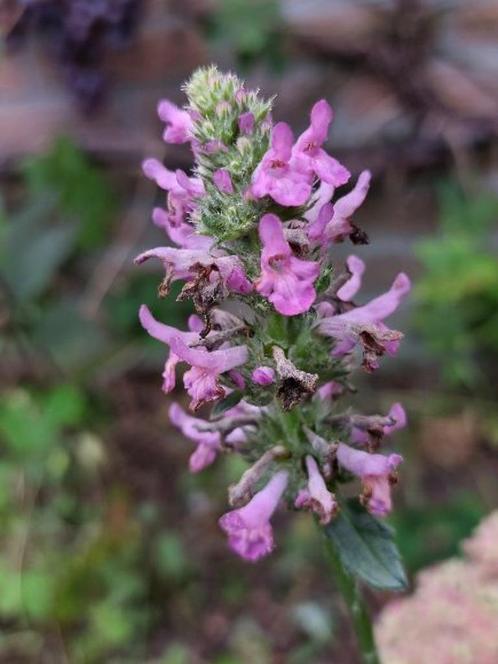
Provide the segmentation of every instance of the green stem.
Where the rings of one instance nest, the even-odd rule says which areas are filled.
[[[370,616],[357,581],[344,567],[332,544],[328,538],[324,538],[329,559],[334,572],[334,577],[338,587],[349,610],[361,657],[362,664],[381,664],[377,651]]]

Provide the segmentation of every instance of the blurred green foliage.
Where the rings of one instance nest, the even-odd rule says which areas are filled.
[[[426,270],[417,285],[416,294],[418,309],[416,322],[429,347],[437,356],[441,364],[445,381],[451,386],[460,385],[475,386],[482,376],[479,367],[479,360],[487,362],[498,357],[498,265],[496,239],[498,212],[498,197],[485,192],[467,196],[453,183],[448,182],[440,187],[439,194],[440,211],[439,218],[439,230],[436,236],[425,239],[417,246],[417,254]]]
[[[446,502],[436,505],[426,505],[419,507],[403,508],[394,512],[390,520],[395,528],[402,557],[409,571],[413,573],[436,562],[459,554],[461,541],[468,537],[486,513],[486,508],[476,496],[469,493],[458,492]]]
[[[150,299],[150,277],[139,271],[132,271],[125,281],[118,282],[102,303],[100,315],[87,315],[84,305],[85,289],[99,263],[106,259],[106,252],[112,247],[114,223],[119,211],[114,190],[104,172],[67,138],[59,138],[48,152],[26,159],[21,169],[22,203],[0,214],[0,295],[8,313],[7,324],[3,326],[1,338],[2,349],[5,354],[15,352],[43,364],[50,373],[69,373],[73,378],[86,376],[96,365],[103,367],[125,348],[130,350],[121,361],[132,363],[143,356],[143,349],[157,357],[161,350],[156,344],[147,344],[136,323],[139,304]],[[175,303],[175,291],[161,305],[168,313],[169,323],[180,326],[190,311],[188,303]]]
[[[126,493],[113,482],[102,496],[102,482],[107,460],[107,452],[101,439],[86,428],[92,424],[90,404],[80,390],[69,384],[40,392],[14,390],[5,394],[0,404],[0,572],[2,580],[0,599],[0,622],[5,623],[0,646],[0,658],[16,655],[33,658],[20,661],[38,661],[44,651],[54,661],[103,662],[120,652],[119,662],[143,661],[147,630],[157,619],[157,609],[150,599],[152,579],[167,593],[168,583],[179,584],[190,572],[188,556],[176,534],[158,527],[158,512],[153,510],[151,519],[141,519],[138,507],[133,507]],[[37,633],[41,635],[58,634],[59,643],[53,652],[47,653],[46,637],[35,641],[26,637]]]
[[[246,69],[261,61],[277,70],[282,68],[284,62],[283,51],[283,31],[279,0],[253,0],[249,2],[242,0],[219,0],[217,11],[212,14],[208,28],[208,32],[212,40],[235,54],[240,69]]]
[[[103,174],[68,137],[59,137],[47,153],[25,159],[24,172],[29,190],[34,197],[45,197],[50,194],[56,197],[57,203],[62,213],[69,218],[75,217],[78,221],[77,245],[82,249],[90,249],[102,244],[117,211],[117,200],[113,191]]]

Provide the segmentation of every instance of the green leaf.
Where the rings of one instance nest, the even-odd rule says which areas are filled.
[[[220,416],[228,410],[234,407],[239,403],[243,396],[242,392],[239,390],[235,390],[226,397],[226,398],[216,403],[213,408],[211,412],[210,419],[214,419]]]
[[[28,300],[37,297],[50,285],[57,270],[68,257],[73,249],[76,236],[76,226],[72,224],[49,226],[47,217],[53,210],[53,205],[48,202],[42,202],[38,215],[30,213],[13,219],[4,230],[4,248],[1,260],[1,271],[15,297],[21,300]]]
[[[343,507],[339,516],[324,528],[325,534],[334,547],[343,566],[352,574],[372,586],[381,589],[400,591],[406,589],[408,584],[399,553],[393,537],[393,530],[388,526],[373,517],[360,506],[357,501],[349,501]]]
[[[86,249],[98,246],[104,241],[117,207],[114,194],[104,175],[77,146],[67,137],[62,136],[58,138],[48,152],[28,159],[25,163],[24,170],[30,189],[35,195],[49,191],[56,192],[60,209],[66,215],[75,216],[80,223],[78,241],[81,248]]]

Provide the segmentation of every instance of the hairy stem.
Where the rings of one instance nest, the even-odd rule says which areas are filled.
[[[349,611],[359,650],[362,664],[382,664],[377,651],[373,631],[372,622],[358,583],[354,577],[345,569],[340,559],[331,542],[328,538],[324,538],[329,561],[334,572],[334,577],[339,590]]]

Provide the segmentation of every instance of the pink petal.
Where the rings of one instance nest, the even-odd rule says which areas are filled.
[[[286,163],[290,159],[291,155],[294,138],[292,130],[288,124],[284,122],[278,122],[273,128],[271,138],[271,146],[275,154],[276,158]]]
[[[248,351],[245,345],[227,348],[222,350],[210,351],[199,348],[191,348],[187,346],[181,341],[180,337],[171,339],[170,346],[174,353],[192,366],[198,367],[217,374],[221,374],[245,363],[248,358]]]
[[[253,131],[255,122],[254,115],[250,112],[245,112],[239,116],[238,123],[240,132],[243,134],[251,134]]]
[[[226,169],[219,169],[214,172],[213,177],[214,183],[217,187],[222,193],[231,194],[234,190],[230,174]]]
[[[164,129],[163,138],[166,142],[174,144],[183,143],[190,140],[190,133],[193,125],[192,120],[187,111],[181,109],[173,103],[168,100],[161,100],[158,106],[158,114],[161,120],[169,125]]]
[[[160,162],[157,159],[149,158],[142,163],[142,170],[147,177],[155,182],[161,188],[167,191],[174,189],[178,185],[175,173],[169,170]]]
[[[376,323],[381,322],[395,312],[401,302],[411,289],[411,284],[407,275],[403,273],[399,273],[395,279],[389,291],[375,298],[365,305],[354,309],[346,313],[341,314],[341,318],[350,322],[363,323]]]
[[[347,259],[346,263],[351,276],[348,280],[337,292],[337,296],[344,301],[350,301],[355,295],[361,287],[361,279],[365,269],[365,263],[359,258],[351,254]]]
[[[288,481],[288,472],[279,470],[272,478],[265,487],[254,496],[248,504],[241,508],[224,514],[219,521],[219,525],[228,535],[230,547],[239,555],[249,561],[254,562],[268,554],[274,549],[273,531],[269,520],[276,508],[286,488]]]

